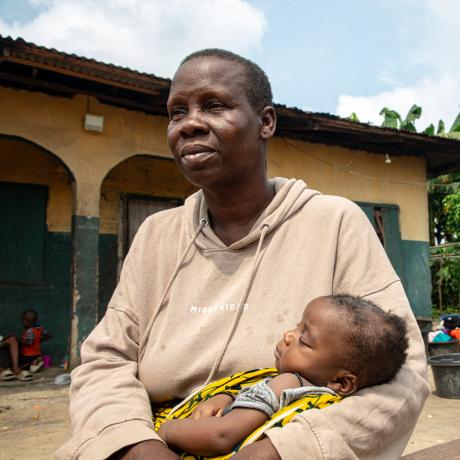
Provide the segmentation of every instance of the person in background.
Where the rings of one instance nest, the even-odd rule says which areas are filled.
[[[20,345],[19,367],[24,369],[29,368],[30,372],[34,373],[39,371],[44,365],[41,348],[41,342],[52,339],[52,334],[39,325],[38,320],[38,315],[36,311],[31,309],[27,309],[21,314],[21,319],[24,329],[21,336]]]
[[[19,341],[12,333],[4,337],[0,335],[0,350],[4,356],[4,359],[1,364],[0,371],[0,381],[18,380],[23,381],[29,381],[33,380],[32,374],[28,371],[22,369],[19,365]]]

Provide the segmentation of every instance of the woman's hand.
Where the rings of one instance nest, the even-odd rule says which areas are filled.
[[[198,404],[192,413],[190,418],[195,420],[200,418],[217,416],[221,416],[222,412],[225,407],[233,402],[233,398],[226,394],[218,394]]]
[[[281,458],[277,451],[271,442],[268,438],[265,438],[260,441],[254,443],[242,449],[233,456],[232,455],[232,460],[281,460]]]
[[[151,459],[160,460],[176,460],[181,458],[161,442],[156,440],[147,440],[134,445],[128,446],[111,456],[109,460],[153,460]]]

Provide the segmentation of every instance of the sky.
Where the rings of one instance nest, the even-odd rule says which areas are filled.
[[[330,113],[345,117],[355,112],[361,121],[381,125],[382,117],[378,114],[384,106],[398,111],[403,117],[414,103],[423,107],[422,118],[415,123],[419,131],[443,118],[448,129],[460,110],[460,60],[458,56],[460,0],[448,0],[209,0],[0,0],[0,34],[4,36],[21,37],[36,44],[165,77],[172,77],[181,59],[194,50],[210,47],[226,48],[252,59],[265,70],[271,81],[276,102],[310,111]]]

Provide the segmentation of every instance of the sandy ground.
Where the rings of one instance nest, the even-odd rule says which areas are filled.
[[[55,376],[63,372],[60,368],[51,368],[38,373],[34,382],[23,383],[17,382],[0,382],[0,460],[47,460],[52,459],[54,450],[62,444],[70,435],[70,426],[67,415],[68,393],[68,387],[57,386],[53,384]],[[434,393],[429,396],[412,437],[406,449],[405,453],[413,452],[437,444],[460,438],[458,420],[460,412],[460,399],[447,399],[438,397]],[[434,385],[431,379],[433,390]]]

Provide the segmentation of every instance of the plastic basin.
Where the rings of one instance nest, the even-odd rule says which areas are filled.
[[[444,398],[456,399],[460,399],[460,353],[454,353],[450,354],[447,354],[428,357],[428,362],[432,367],[433,374],[435,385],[437,395]]]
[[[458,346],[459,342],[457,340],[453,340],[448,342],[437,342],[428,344],[428,355],[431,356],[456,353],[460,351]]]

